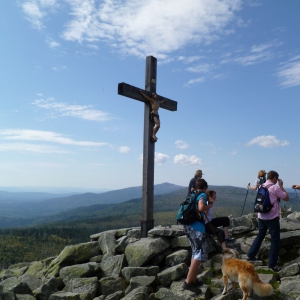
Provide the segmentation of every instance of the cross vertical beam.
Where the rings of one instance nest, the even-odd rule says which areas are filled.
[[[155,151],[155,143],[151,139],[155,122],[149,118],[152,110],[150,103],[141,94],[139,88],[130,85],[123,82],[118,84],[118,94],[138,101],[144,102],[144,126],[143,149],[143,172],[142,195],[142,209],[141,232],[141,237],[146,237],[149,230],[154,227],[153,213],[154,203],[154,173]],[[149,97],[151,97],[152,93],[156,93],[157,71],[157,60],[152,56],[147,56],[146,61],[145,88],[142,92]],[[157,95],[157,99],[160,101],[164,100],[159,107],[165,109],[172,111],[177,111],[177,102],[167,98]]]
[[[151,108],[150,104],[146,103],[144,105],[144,120],[143,163],[143,173],[142,196],[142,209],[141,232],[141,236],[146,237],[149,230],[153,228],[154,226],[153,212],[154,208],[154,177],[155,147],[155,143],[151,142],[149,138],[152,134],[154,123],[153,121],[149,121],[149,117],[151,112]],[[145,89],[151,93],[149,94],[156,93],[157,62],[156,58],[149,56],[146,59]]]

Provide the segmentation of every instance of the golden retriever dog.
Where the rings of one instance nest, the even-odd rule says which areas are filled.
[[[262,297],[271,295],[273,292],[273,287],[269,284],[262,282],[259,277],[253,265],[249,262],[238,259],[239,255],[237,251],[233,249],[227,248],[223,250],[223,256],[222,269],[223,277],[224,289],[222,293],[224,296],[227,292],[228,278],[231,282],[231,288],[228,290],[234,289],[237,281],[238,281],[240,287],[243,292],[243,296],[242,300],[246,300],[248,295],[252,296],[253,292],[259,296]]]

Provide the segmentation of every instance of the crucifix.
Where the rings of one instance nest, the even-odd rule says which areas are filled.
[[[154,227],[153,211],[154,187],[154,173],[155,151],[155,143],[157,139],[154,138],[156,132],[159,127],[155,129],[157,119],[151,117],[151,112],[153,115],[153,104],[149,98],[151,98],[159,103],[155,110],[157,111],[159,107],[172,111],[177,111],[177,102],[164,97],[162,97],[156,94],[157,63],[157,59],[152,56],[147,56],[146,62],[145,91],[125,83],[118,83],[118,94],[127,97],[143,102],[144,102],[144,126],[143,149],[143,172],[142,195],[142,209],[141,232],[141,237],[147,237],[148,231]]]

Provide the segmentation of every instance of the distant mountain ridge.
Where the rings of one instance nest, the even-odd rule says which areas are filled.
[[[51,197],[37,202],[37,198],[31,201],[24,203],[10,201],[1,201],[1,191],[0,194],[0,217],[19,218],[33,218],[51,215],[85,206],[89,206],[97,204],[113,204],[127,201],[128,200],[136,198],[141,198],[142,194],[142,186],[137,187],[131,187],[98,194],[92,193],[86,193],[67,196],[53,197],[53,195],[44,193],[39,193],[37,194],[43,197]],[[166,194],[183,187],[169,183],[162,183],[154,186],[154,195]]]
[[[33,186],[11,186],[7,187],[3,186],[0,186],[0,191],[2,191],[16,193],[37,192],[53,194],[74,194],[90,192],[95,193],[101,193],[106,192],[111,190],[109,189],[101,189],[91,188],[71,187],[65,187]]]
[[[135,198],[122,203],[122,205],[116,204],[106,204],[87,206],[78,208],[47,217],[42,220],[35,220],[35,222],[54,222],[61,225],[72,222],[86,222],[89,220],[96,219],[101,222],[101,219],[119,217],[142,215],[142,198]],[[232,215],[236,217],[253,212],[253,206],[256,193],[255,191],[249,191],[246,197],[246,189],[237,187],[227,186],[210,186],[210,189],[216,191],[217,195],[217,200],[214,211],[215,217],[227,215],[227,216]],[[180,204],[186,198],[186,187],[185,187],[166,194],[154,196],[154,213],[162,213],[168,215],[170,212],[172,217],[172,222],[176,222],[176,213]],[[292,207],[295,211],[300,211],[300,203],[294,194],[290,194],[290,202],[281,201],[281,207],[286,206],[287,208]]]
[[[3,202],[9,201],[22,202],[32,202],[39,201],[56,198],[70,196],[76,194],[75,192],[73,193],[55,194],[43,192],[9,192],[0,190],[0,203]]]
[[[134,187],[109,192],[101,199],[94,198],[94,194],[84,194],[58,199],[52,199],[59,202],[53,204],[52,200],[44,201],[45,207],[40,208],[40,203],[27,203],[23,205],[17,204],[13,207],[10,207],[10,214],[3,215],[3,204],[0,204],[0,228],[6,228],[18,226],[38,226],[44,224],[60,227],[68,227],[72,224],[78,224],[75,226],[89,226],[86,224],[99,224],[99,226],[115,226],[116,222],[123,222],[125,227],[127,222],[134,222],[129,226],[137,226],[138,221],[142,211],[141,187]],[[234,217],[253,212],[253,205],[256,192],[252,191],[247,192],[247,188],[243,188],[228,186],[209,186],[209,188],[217,192],[217,200],[215,210],[215,216],[228,215],[233,215]],[[155,219],[160,218],[160,222],[166,222],[166,219],[170,220],[170,224],[174,224],[176,215],[179,205],[186,197],[186,187],[182,187],[168,183],[155,186],[154,209]],[[286,205],[287,208],[292,206],[294,210],[300,210],[300,203],[293,191],[290,194],[290,202],[281,201],[281,206]],[[87,205],[88,201],[82,201],[90,197],[90,201],[103,201],[106,203]],[[65,209],[72,200],[77,200],[77,203],[73,203],[74,208]],[[126,200],[125,195],[131,199]],[[138,197],[132,197],[137,195],[138,192]]]

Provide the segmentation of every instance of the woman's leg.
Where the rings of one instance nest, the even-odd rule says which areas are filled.
[[[188,284],[195,283],[197,279],[198,269],[200,267],[201,263],[201,261],[197,260],[193,258],[192,257],[188,275],[187,273],[187,277],[185,281]]]

